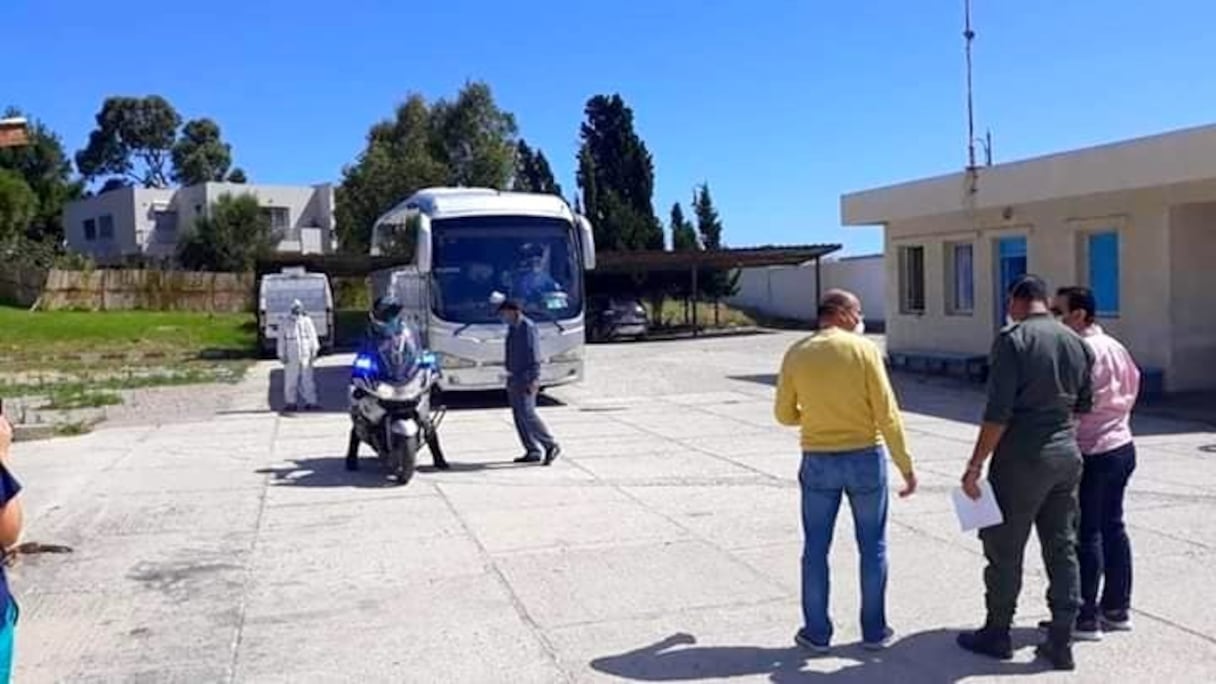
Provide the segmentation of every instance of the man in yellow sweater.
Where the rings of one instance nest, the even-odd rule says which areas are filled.
[[[915,493],[917,482],[906,443],[900,412],[878,347],[864,336],[864,321],[859,298],[843,289],[826,292],[818,308],[819,331],[792,346],[783,360],[776,393],[775,414],[780,424],[800,427],[803,456],[800,473],[804,543],[802,562],[802,605],[805,623],[794,638],[798,644],[820,655],[829,652],[833,628],[828,612],[829,575],[828,555],[842,495],[847,494],[853,515],[860,557],[863,646],[874,651],[887,646],[893,634],[885,619],[885,592],[887,579],[886,528],[888,505],[888,481],[883,442],[905,482],[901,498]]]

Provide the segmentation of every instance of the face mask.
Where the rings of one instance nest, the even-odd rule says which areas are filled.
[[[859,335],[864,335],[866,330],[865,323],[864,319],[860,318],[854,327],[853,332]]]
[[[1010,326],[1014,324],[1015,320],[1008,314],[1006,314],[1005,317],[1004,322],[1006,326]]]

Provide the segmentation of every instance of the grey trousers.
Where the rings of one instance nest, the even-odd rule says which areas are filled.
[[[538,414],[537,409],[537,395],[529,392],[527,387],[519,387],[508,385],[507,391],[515,425],[519,438],[527,454],[540,454],[542,449],[549,450],[557,446],[557,443]]]

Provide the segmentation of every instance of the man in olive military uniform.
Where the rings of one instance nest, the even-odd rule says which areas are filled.
[[[979,532],[988,564],[985,573],[987,620],[981,630],[959,634],[958,643],[964,649],[1005,660],[1012,657],[1010,631],[1022,583],[1024,552],[1032,527],[1038,532],[1049,580],[1049,601],[1053,614],[1047,640],[1037,651],[1057,669],[1074,670],[1070,638],[1080,604],[1079,568],[1076,547],[1076,526],[1079,513],[1078,492],[1083,462],[1077,442],[1075,415],[1092,409],[1091,369],[1094,355],[1083,339],[1050,315],[1047,286],[1038,276],[1026,275],[1013,284],[1009,291],[1008,310],[1014,322],[998,334],[991,352],[986,408],[977,442],[962,481],[963,490],[974,499],[980,497],[979,482],[985,460],[992,455],[988,476],[1005,522]]]

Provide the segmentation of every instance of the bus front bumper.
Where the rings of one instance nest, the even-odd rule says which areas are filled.
[[[507,376],[505,368],[501,366],[480,366],[471,368],[443,369],[439,380],[440,388],[445,391],[484,391],[505,389],[507,382]],[[567,384],[580,381],[583,375],[583,363],[575,362],[544,363],[541,368],[541,387],[548,387]]]

